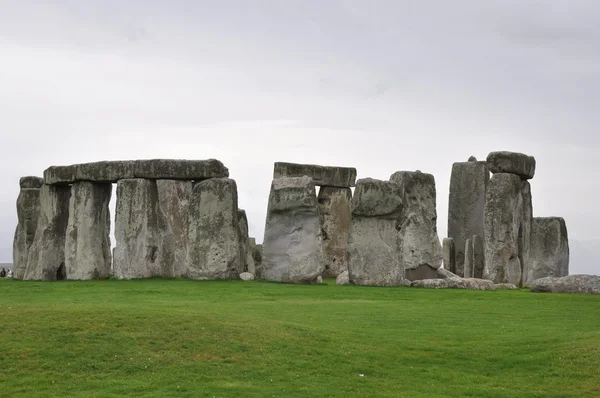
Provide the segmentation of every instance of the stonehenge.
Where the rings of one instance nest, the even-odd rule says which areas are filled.
[[[13,258],[16,279],[52,281],[118,278],[182,277],[197,280],[240,279],[246,280],[261,279],[274,282],[316,284],[327,278],[337,278],[338,283],[371,286],[409,286],[463,288],[493,290],[498,286],[522,287],[545,277],[566,277],[569,273],[569,247],[565,220],[559,217],[534,217],[531,181],[535,175],[536,161],[532,156],[514,152],[491,152],[484,162],[470,156],[469,161],[453,163],[450,179],[447,237],[440,241],[437,228],[437,195],[434,175],[418,171],[397,171],[386,180],[364,178],[357,180],[356,168],[275,162],[262,243],[249,236],[249,221],[245,211],[238,207],[238,186],[223,163],[215,159],[201,160],[164,159],[104,161],[46,168],[43,178],[31,176],[21,178],[17,207],[17,224],[13,244]],[[113,195],[112,184],[116,184],[115,246],[111,253],[109,201]]]

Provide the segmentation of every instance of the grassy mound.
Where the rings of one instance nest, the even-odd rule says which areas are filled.
[[[564,397],[600,396],[600,296],[557,294],[535,294],[524,291],[486,292],[405,288],[372,288],[334,285],[302,286],[240,281],[200,282],[177,280],[155,280],[39,283],[0,279],[0,396],[128,396],[287,397],[384,397],[388,396]]]

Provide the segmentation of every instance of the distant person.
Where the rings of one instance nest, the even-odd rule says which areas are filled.
[[[9,269],[7,273],[7,278],[12,278],[13,276],[13,274],[12,269]]]
[[[6,272],[5,268],[2,268],[1,272],[0,270],[0,276],[1,278],[5,278],[6,276]]]

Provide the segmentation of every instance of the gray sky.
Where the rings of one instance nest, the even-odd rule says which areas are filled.
[[[165,158],[222,159],[238,183],[240,204],[248,213],[251,234],[261,242],[273,161],[285,161],[357,167],[359,176],[386,179],[396,170],[420,170],[436,175],[440,237],[445,237],[449,179],[452,163],[474,155],[483,160],[493,150],[513,150],[536,156],[538,168],[532,183],[535,216],[563,215],[572,240],[600,239],[596,181],[600,180],[600,162],[595,158],[600,146],[600,4],[595,0],[536,0],[378,1],[372,0],[288,1],[268,0],[244,1],[70,0],[54,1],[0,0],[0,146],[2,153],[0,160],[0,261],[10,261],[16,217],[15,206],[20,175],[40,175],[47,166],[108,159]],[[600,272],[600,264],[572,263],[571,272]]]

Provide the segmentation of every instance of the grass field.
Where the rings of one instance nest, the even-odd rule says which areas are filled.
[[[239,281],[207,282],[156,280],[39,283],[0,279],[0,396],[81,397],[153,396],[260,397],[378,397],[395,396],[418,397],[466,396],[481,397],[600,397],[600,296],[557,294],[534,294],[524,290],[487,292],[406,288],[372,288],[337,285],[329,279],[326,285],[301,286]]]

